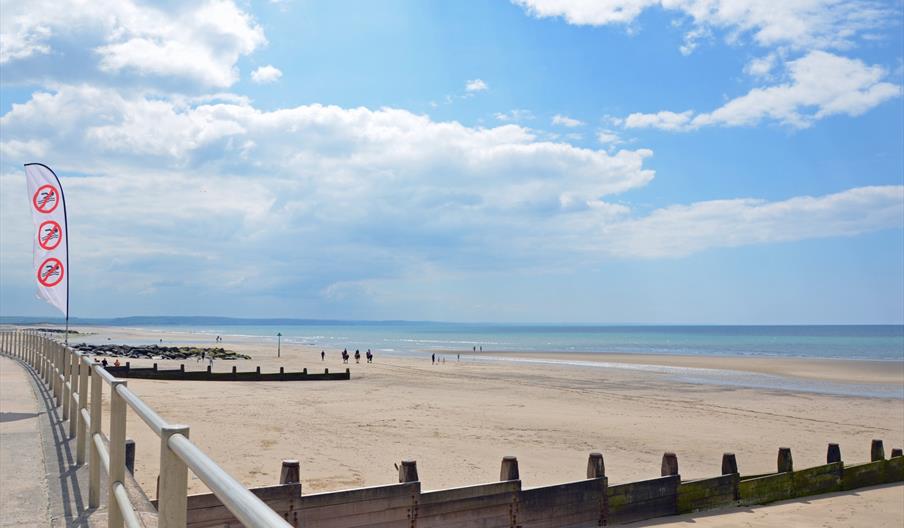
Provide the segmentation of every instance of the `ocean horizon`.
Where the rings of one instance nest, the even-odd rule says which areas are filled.
[[[70,321],[72,327],[111,326],[146,330],[152,332],[179,332],[185,334],[185,343],[204,343],[217,337],[277,342],[277,332],[283,342],[327,349],[372,349],[376,352],[405,355],[441,351],[467,352],[482,348],[484,352],[539,352],[581,354],[599,353],[808,358],[904,361],[904,325],[702,325],[467,323],[421,321],[358,321],[279,319],[250,319],[211,317],[129,317]],[[62,324],[63,321],[5,317],[0,320],[1,324]]]

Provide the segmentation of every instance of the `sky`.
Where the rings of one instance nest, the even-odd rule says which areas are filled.
[[[194,315],[341,319],[588,323],[759,324],[904,323],[904,5],[901,0],[668,0],[306,1],[1,1],[0,18],[0,315],[53,316],[59,313],[36,297],[32,226],[22,164],[41,161],[60,175],[67,202],[70,243],[71,316]]]

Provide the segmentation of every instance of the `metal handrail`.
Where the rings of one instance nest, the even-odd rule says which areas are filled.
[[[131,502],[126,491],[125,487],[122,482],[117,482],[113,484],[114,496],[118,507],[123,517],[124,524],[130,528],[141,528],[141,524],[132,507]]]
[[[102,436],[100,433],[96,433],[93,438],[93,441],[95,446],[95,450],[106,474],[109,474],[110,463],[109,452],[104,444]]]
[[[161,435],[163,428],[168,425],[166,421],[149,406],[136,395],[129,390],[127,386],[121,385],[116,388],[117,393],[124,399],[132,410],[159,436]]]
[[[240,522],[247,526],[266,526],[292,528],[287,522],[267,505],[221,468],[215,462],[183,435],[175,434],[168,439],[168,445],[179,457],[211,490]]]

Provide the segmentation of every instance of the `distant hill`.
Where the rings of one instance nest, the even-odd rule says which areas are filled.
[[[418,324],[422,321],[407,321],[395,320],[377,321],[331,320],[287,318],[240,318],[213,316],[129,316],[113,318],[70,318],[70,325],[131,326],[200,326],[205,325],[228,326],[250,325],[259,326],[292,326],[315,325],[361,325]],[[45,324],[64,324],[65,320],[60,317],[44,317],[0,316],[0,324],[17,324],[22,325]]]

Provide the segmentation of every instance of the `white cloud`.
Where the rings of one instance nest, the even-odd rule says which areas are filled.
[[[535,115],[530,110],[522,109],[514,109],[504,113],[495,113],[494,116],[497,120],[504,122],[520,122],[535,119]]]
[[[752,77],[764,79],[768,79],[772,76],[770,74],[775,66],[778,58],[775,53],[770,53],[765,56],[752,59],[745,65],[744,72]]]
[[[854,235],[884,229],[904,229],[904,186],[877,186],[856,188],[834,194],[816,197],[805,196],[774,202],[752,199],[717,200],[668,207],[656,210],[644,217],[610,224],[600,228],[598,248],[616,256],[649,258],[680,257],[712,248],[795,241],[799,240]]]
[[[859,38],[868,37],[869,31],[884,26],[890,18],[898,16],[894,10],[870,0],[814,0],[790,1],[732,0],[512,0],[536,17],[561,17],[571,24],[598,26],[612,24],[630,24],[646,9],[659,6],[691,20],[693,27],[687,31],[682,53],[691,53],[699,39],[708,35],[710,28],[726,31],[728,42],[734,42],[742,35],[750,35],[759,46],[786,46],[796,49],[842,49],[850,47]]]
[[[665,130],[691,130],[706,126],[750,126],[767,119],[798,128],[804,128],[825,117],[841,114],[857,116],[888,100],[901,95],[901,86],[886,82],[887,72],[881,66],[869,66],[858,60],[843,57],[820,51],[814,51],[801,58],[787,63],[789,80],[785,83],[764,88],[756,88],[744,95],[730,101],[712,112],[696,114],[691,111],[679,113],[664,111],[653,114],[633,113],[626,118],[625,125],[630,128],[657,128]]]
[[[553,125],[558,125],[572,128],[584,125],[585,123],[577,119],[572,118],[560,114],[556,114],[551,121]]]
[[[484,91],[488,90],[488,86],[484,80],[478,79],[474,79],[466,81],[465,88],[466,92],[477,92]]]
[[[668,111],[661,111],[654,114],[633,113],[626,118],[624,123],[627,128],[656,128],[673,131],[678,130],[682,130],[686,128],[691,119],[693,112],[689,111],[679,113]]]
[[[602,144],[611,145],[615,145],[623,143],[619,135],[615,132],[607,129],[597,131],[597,140]]]
[[[266,65],[258,68],[252,72],[251,78],[255,83],[262,84],[271,83],[276,81],[282,77],[282,71],[270,65]]]
[[[35,148],[53,154],[45,159],[64,179],[82,247],[92,247],[90,254],[82,253],[78,268],[115,277],[125,287],[152,292],[156,281],[184,265],[204,283],[226,282],[264,289],[303,276],[327,277],[332,282],[393,275],[437,259],[450,267],[475,265],[473,261],[456,262],[468,254],[484,254],[487,266],[511,265],[511,259],[535,250],[531,242],[560,216],[603,214],[602,198],[646,185],[654,176],[643,164],[652,153],[644,149],[607,152],[538,139],[529,129],[510,124],[490,128],[470,127],[390,108],[375,110],[314,105],[263,111],[240,99],[232,103],[219,96],[202,103],[84,86],[61,86],[57,91],[36,93],[27,103],[16,104],[0,120],[4,166],[13,172]],[[14,208],[3,212],[4,233],[29,219]],[[5,258],[27,259],[27,247],[20,254],[3,249],[4,268],[15,269]],[[351,263],[367,260],[367,271]]]
[[[68,60],[66,40],[78,42],[80,48],[93,48],[99,69],[108,73],[135,74],[141,77],[186,79],[203,86],[228,87],[238,79],[236,64],[240,56],[249,54],[266,43],[262,28],[231,0],[211,0],[200,3],[179,4],[179,9],[169,12],[129,0],[88,2],[39,0],[3,2],[4,15],[0,19],[0,63],[10,64],[41,55],[52,55],[63,64]]]

